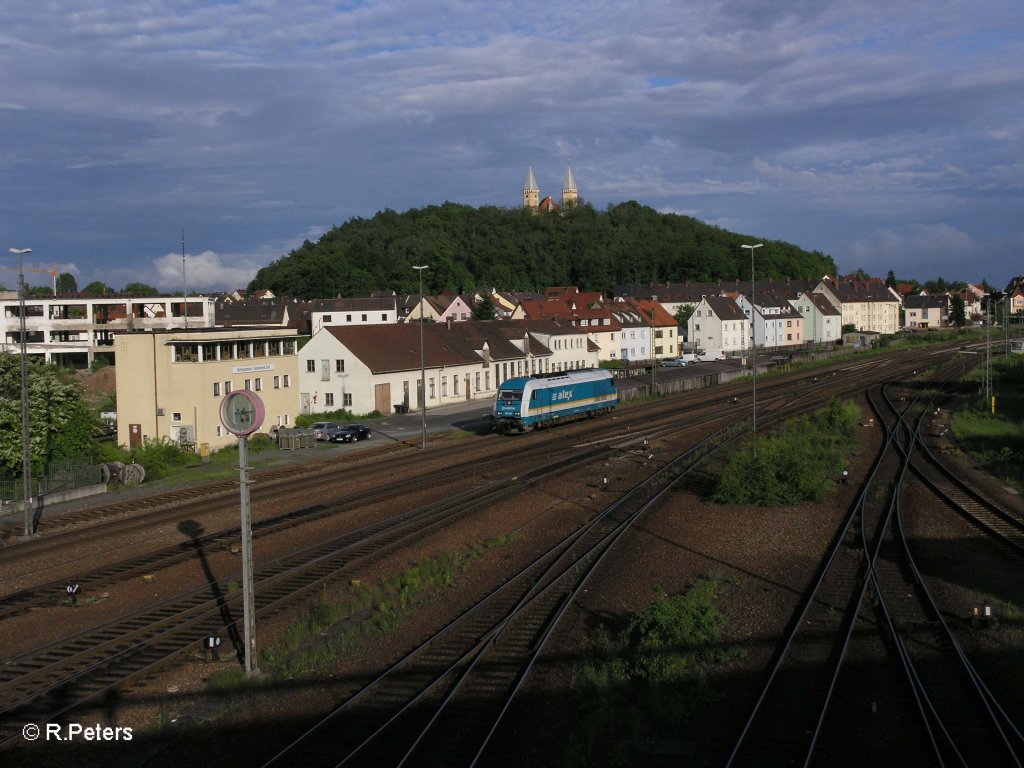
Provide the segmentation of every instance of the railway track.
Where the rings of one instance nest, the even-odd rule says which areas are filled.
[[[901,525],[900,495],[907,474],[916,463],[915,449],[923,443],[920,433],[931,403],[918,396],[903,408],[885,396],[886,385],[872,388],[869,398],[880,423],[886,427],[886,439],[862,493],[842,528],[774,661],[763,690],[728,760],[730,766],[772,763],[813,764],[831,704],[843,684],[843,664],[859,624],[885,629],[893,651],[892,672],[906,675],[908,695],[919,713],[919,730],[905,736],[920,754],[930,752],[940,764],[1019,765],[1024,746],[1019,733],[976,673],[930,595],[916,566]],[[940,495],[943,491],[936,483],[931,489]]]
[[[9,682],[0,683],[0,695],[7,704],[2,720],[8,723],[16,714],[20,723],[30,719],[55,719],[129,679],[148,674],[210,631],[228,632],[238,611],[225,579],[206,587],[205,601],[198,606],[188,605],[191,596],[180,596],[178,604],[155,606],[149,615],[126,617],[121,624],[97,629],[90,639],[83,637],[65,638],[63,659],[54,648],[37,649],[23,658],[7,659],[12,675]],[[669,433],[695,429],[702,422],[705,428],[714,419],[736,422],[733,427],[742,432],[746,425],[742,420],[745,404],[723,405],[722,393],[704,398],[705,411],[680,417],[678,404],[659,403],[642,417],[615,419],[616,430],[599,438],[589,459],[592,463],[601,451],[625,450],[646,438],[656,440]],[[336,562],[320,572],[313,564],[319,559],[311,551],[305,564],[287,563],[281,576],[268,574],[256,593],[267,592],[269,602],[259,602],[258,609],[265,613],[280,610],[301,600],[303,590],[343,573],[346,564]],[[781,418],[799,408],[810,408],[824,396],[855,392],[863,383],[854,386],[823,376],[801,397],[794,397],[792,392],[773,394],[764,387],[760,404],[767,419]],[[546,456],[561,447],[577,444],[576,435],[586,433],[581,429],[543,444],[527,444],[523,452],[535,451]],[[161,648],[162,659],[147,657],[140,652],[120,652],[112,634],[134,638],[134,647]],[[339,515],[341,509],[308,511],[310,517],[276,521],[268,525],[298,525],[319,515]],[[45,673],[33,667],[32,654],[41,659],[53,651],[59,656]],[[203,547],[220,546],[235,531],[213,533]],[[188,542],[173,555],[201,557],[201,548]],[[288,585],[279,600],[270,599],[274,578]],[[909,358],[880,367],[895,372],[914,364]],[[670,481],[673,471],[666,466],[657,470],[659,484]],[[493,482],[495,486],[511,485],[507,475]],[[172,630],[173,621],[163,614],[167,612],[178,617],[179,627]],[[397,547],[419,534],[410,533],[408,538],[396,540],[392,546]],[[91,657],[82,644],[103,650]],[[59,699],[64,709],[42,704]],[[129,670],[126,659],[134,653],[138,653]],[[156,567],[151,563],[128,573]],[[434,475],[431,480],[443,483],[445,478]],[[27,687],[16,691],[16,680]],[[125,578],[124,574],[111,574],[110,578]],[[174,635],[175,642],[162,645]],[[300,579],[311,578],[304,587]],[[337,549],[339,540],[330,543]]]
[[[718,432],[667,466],[674,479],[666,483],[644,480],[568,538],[556,544],[428,640],[417,647],[271,759],[266,766],[304,765],[486,765],[486,747],[527,675],[577,593],[629,528],[693,469],[746,430],[735,424]]]

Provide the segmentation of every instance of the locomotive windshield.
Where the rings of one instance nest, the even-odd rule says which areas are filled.
[[[522,396],[522,390],[500,390],[496,399],[503,401],[519,401]]]

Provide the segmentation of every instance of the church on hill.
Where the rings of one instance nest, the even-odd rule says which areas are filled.
[[[570,165],[568,168],[562,190],[561,204],[555,202],[551,195],[540,199],[540,189],[536,181],[532,167],[529,167],[528,174],[523,191],[523,207],[536,212],[557,212],[568,206],[576,205],[579,200],[578,188]]]

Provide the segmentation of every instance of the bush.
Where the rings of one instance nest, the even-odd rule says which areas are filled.
[[[659,590],[656,602],[633,616],[617,637],[600,636],[590,650],[592,660],[575,670],[573,686],[583,718],[569,736],[562,764],[569,766],[640,766],[653,741],[660,735],[678,730],[691,712],[718,696],[705,685],[706,667],[735,656],[737,652],[721,647],[720,629],[726,620],[713,604],[721,584],[716,578],[699,580],[684,593],[670,597]]]
[[[713,499],[719,502],[769,506],[777,506],[805,501],[818,501],[825,497],[842,471],[845,449],[855,436],[859,412],[853,404],[833,399],[826,408],[810,417],[800,417],[789,422],[779,433],[769,436],[759,436],[744,448],[731,454],[720,471]]]

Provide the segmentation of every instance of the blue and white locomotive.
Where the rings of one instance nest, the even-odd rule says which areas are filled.
[[[607,370],[589,369],[557,374],[511,378],[500,384],[493,411],[494,426],[503,433],[522,432],[529,428],[539,428],[609,412],[617,406],[617,394],[613,376]]]

